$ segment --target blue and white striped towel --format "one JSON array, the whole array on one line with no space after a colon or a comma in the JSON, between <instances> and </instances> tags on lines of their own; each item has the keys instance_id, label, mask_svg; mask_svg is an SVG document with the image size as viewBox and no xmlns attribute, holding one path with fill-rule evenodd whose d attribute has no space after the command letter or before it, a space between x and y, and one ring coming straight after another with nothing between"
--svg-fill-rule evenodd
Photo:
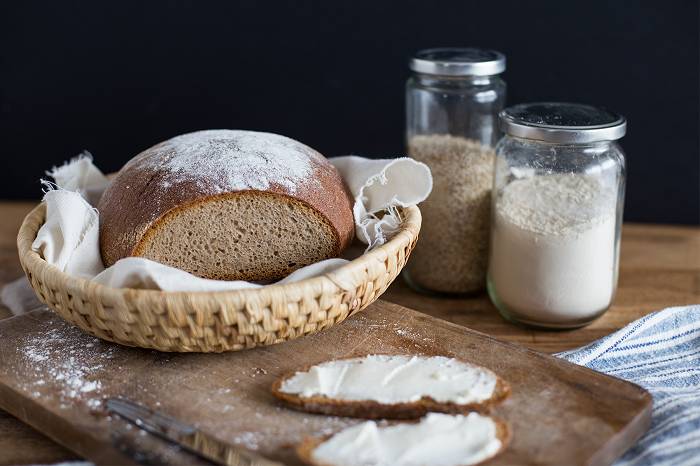
<instances>
[{"instance_id":1,"label":"blue and white striped towel","mask_svg":"<svg viewBox=\"0 0 700 466\"><path fill-rule=\"evenodd\" d=\"M622 466L700 465L700 305L670 308L649 315L604 338L582 348L558 354L562 358L583 366L638 384L648 390L653 396L652 426L644 437L615 464Z\"/></svg>"}]
</instances>

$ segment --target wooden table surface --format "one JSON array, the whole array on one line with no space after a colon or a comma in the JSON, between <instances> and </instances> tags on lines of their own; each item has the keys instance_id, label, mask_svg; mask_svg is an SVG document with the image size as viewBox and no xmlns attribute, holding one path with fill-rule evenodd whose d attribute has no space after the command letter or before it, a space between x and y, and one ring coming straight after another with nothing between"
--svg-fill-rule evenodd
<instances>
[{"instance_id":1,"label":"wooden table surface","mask_svg":"<svg viewBox=\"0 0 700 466\"><path fill-rule=\"evenodd\" d=\"M503 320L484 294L468 298L441 298L416 294L407 288L399 279L382 298L446 320L478 330L504 340L516 342L540 351L553 352L578 347L610 333L652 311L672 306L700 303L700 228L671 226L628 224L623 227L619 287L613 306L604 316L585 328L568 331L536 331L515 326ZM75 455L5 413L0 412L0 465L25 464L41 464L76 459ZM23 216L33 207L33 203L0 202L0 283L6 283L22 275L16 251L15 237ZM11 314L0 306L0 319Z\"/></svg>"}]
</instances>

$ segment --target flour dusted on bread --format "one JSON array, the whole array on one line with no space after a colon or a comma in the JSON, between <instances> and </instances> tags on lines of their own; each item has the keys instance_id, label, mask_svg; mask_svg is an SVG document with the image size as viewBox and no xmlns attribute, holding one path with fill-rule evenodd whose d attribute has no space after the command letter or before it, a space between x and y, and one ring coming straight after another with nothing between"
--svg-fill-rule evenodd
<instances>
[{"instance_id":1,"label":"flour dusted on bread","mask_svg":"<svg viewBox=\"0 0 700 466\"><path fill-rule=\"evenodd\" d=\"M443 356L370 355L365 357L330 361L313 366L276 382L273 388L275 396L297 408L313 412L371 418L416 418L430 411L458 413L487 408L505 398L509 392L507 384L491 371L483 367Z\"/></svg>"},{"instance_id":2,"label":"flour dusted on bread","mask_svg":"<svg viewBox=\"0 0 700 466\"><path fill-rule=\"evenodd\" d=\"M410 466L431 464L443 466L464 466L478 464L495 456L504 449L509 439L508 427L501 421L476 413L455 416L431 412L417 423L406 423L388 426L380 426L373 420L347 428L326 439L309 439L299 446L298 453L303 460L312 465L339 466L363 465L368 466Z\"/></svg>"},{"instance_id":3,"label":"flour dusted on bread","mask_svg":"<svg viewBox=\"0 0 700 466\"><path fill-rule=\"evenodd\" d=\"M273 185L280 185L291 194L295 193L302 183L319 183L312 176L315 164L322 164L326 161L319 153L292 139L277 134L236 130L206 130L178 136L163 142L134 158L126 167L162 172L164 176L158 181L165 187L190 183L196 184L201 191L213 194L233 191L252 190L266 191Z\"/></svg>"},{"instance_id":4,"label":"flour dusted on bread","mask_svg":"<svg viewBox=\"0 0 700 466\"><path fill-rule=\"evenodd\" d=\"M351 198L337 170L318 152L294 140L274 134L234 130L208 130L178 136L146 150L127 163L104 193L98 207L100 214L100 246L106 267L124 257L141 256L187 271L201 277L226 280L277 280L304 266L338 255L352 240L354 228Z\"/></svg>"}]
</instances>

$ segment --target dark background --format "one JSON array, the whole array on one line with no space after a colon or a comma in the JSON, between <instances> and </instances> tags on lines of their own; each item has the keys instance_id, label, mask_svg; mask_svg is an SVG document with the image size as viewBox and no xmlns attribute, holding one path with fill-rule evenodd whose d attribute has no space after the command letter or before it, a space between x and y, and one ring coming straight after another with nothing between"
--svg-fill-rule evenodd
<instances>
[{"instance_id":1,"label":"dark background","mask_svg":"<svg viewBox=\"0 0 700 466\"><path fill-rule=\"evenodd\" d=\"M694 1L411 1L257 1L236 2L179 1L165 2L3 2L0 8L0 130L3 170L0 198L39 198L42 171L88 148L103 171L114 171L139 151L176 134L204 128L242 128L276 132L298 139L330 156L351 153L385 157L403 154L404 82L408 76L407 59L417 49L434 46L474 45L504 51L508 59L509 103L539 100L578 101L607 107L629 117L628 135L621 141L629 163L626 220L700 224L700 206L698 2Z\"/></svg>"}]
</instances>

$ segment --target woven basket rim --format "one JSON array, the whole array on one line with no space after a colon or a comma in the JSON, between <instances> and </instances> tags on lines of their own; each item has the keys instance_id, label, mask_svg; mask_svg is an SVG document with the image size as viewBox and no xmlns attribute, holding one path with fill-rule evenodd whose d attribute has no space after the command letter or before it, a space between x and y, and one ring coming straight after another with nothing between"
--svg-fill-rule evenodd
<instances>
[{"instance_id":1,"label":"woven basket rim","mask_svg":"<svg viewBox=\"0 0 700 466\"><path fill-rule=\"evenodd\" d=\"M50 264L32 249L32 244L45 220L46 204L42 201L26 215L20 227L17 238L17 245L21 263L28 273L48 275L58 279L68 288L90 289L93 293L128 293L131 297L140 296L162 297L190 295L219 297L244 296L274 289L283 292L301 287L317 286L323 288L330 286L343 290L349 290L353 287L360 285L362 280L354 280L352 277L360 277L366 263L377 260L384 261L388 254L401 244L407 244L418 236L421 223L421 214L417 205L399 208L402 219L399 229L390 240L344 265L328 273L294 282L281 284L275 283L258 288L248 288L236 290L198 291L171 291L131 288L112 288L85 278L69 274ZM348 286L341 286L347 276L351 278Z\"/></svg>"}]
</instances>

